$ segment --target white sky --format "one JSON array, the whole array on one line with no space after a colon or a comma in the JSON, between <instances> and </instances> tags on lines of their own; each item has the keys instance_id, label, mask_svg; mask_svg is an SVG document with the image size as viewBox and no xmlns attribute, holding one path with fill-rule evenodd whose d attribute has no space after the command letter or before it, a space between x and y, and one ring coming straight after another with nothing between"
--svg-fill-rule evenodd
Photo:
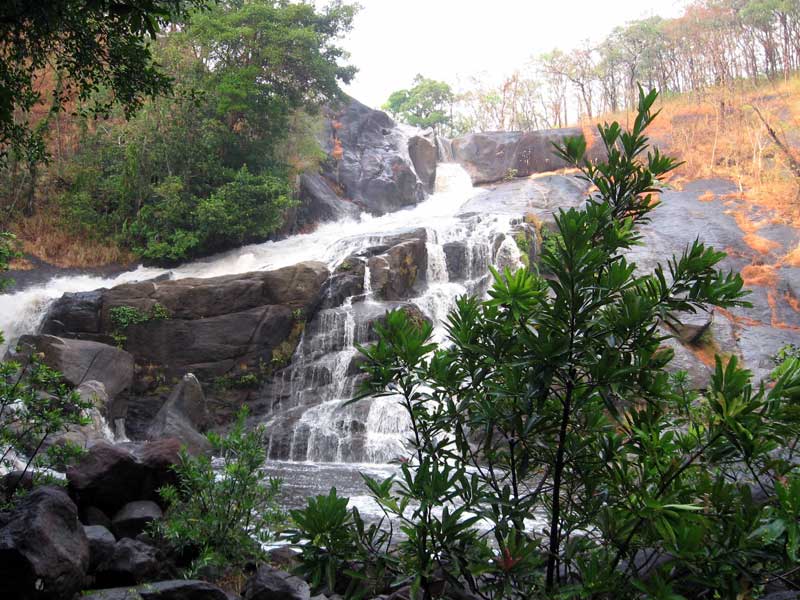
<instances>
[{"instance_id":1,"label":"white sky","mask_svg":"<svg viewBox=\"0 0 800 600\"><path fill-rule=\"evenodd\" d=\"M408 87L416 74L455 83L459 78L465 81L473 74L484 72L498 79L522 65L530 58L558 47L565 51L587 40L600 41L615 27L629 21L658 14L667 17L680 15L683 1L676 0L357 0L363 7L355 20L353 30L344 45L351 53L351 63L360 68L355 80L344 89L352 96L370 106L379 107L393 90Z\"/></svg>"}]
</instances>

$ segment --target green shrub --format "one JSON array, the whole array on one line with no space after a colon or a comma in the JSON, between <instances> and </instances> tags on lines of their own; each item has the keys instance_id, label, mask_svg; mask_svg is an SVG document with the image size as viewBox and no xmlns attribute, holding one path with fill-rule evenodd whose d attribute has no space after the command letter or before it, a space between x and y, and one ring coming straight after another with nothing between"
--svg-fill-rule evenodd
<instances>
[{"instance_id":1,"label":"green shrub","mask_svg":"<svg viewBox=\"0 0 800 600\"><path fill-rule=\"evenodd\" d=\"M366 478L370 494L407 535L397 546L396 578L412 582L411 598L460 597L465 589L484 598L745 598L772 580L798 585L798 519L800 515L800 467L795 453L800 441L800 359L787 356L766 385L754 383L735 357L718 361L707 392L689 390L686 375L672 376L666 370L673 356L660 325L688 312L746 305L741 277L717 269L725 255L695 241L680 255L646 273L626 260L627 251L642 240L638 228L656 207L659 182L677 163L648 148L645 131L657 113L650 111L657 95L640 93L639 110L630 133L615 123L598 128L608 159L595 165L584 159L586 144L582 138L568 140L557 152L598 190L581 209L560 210L555 219L558 235L541 253L548 280L528 270L496 272L488 300L460 297L447 322L449 343L440 347L432 343L429 323L412 325L402 311L389 312L374 346L363 349L369 380L366 393L398 397L410 418L411 432L399 476L380 481ZM755 501L754 489L766 499Z\"/></svg>"},{"instance_id":2,"label":"green shrub","mask_svg":"<svg viewBox=\"0 0 800 600\"><path fill-rule=\"evenodd\" d=\"M169 310L164 306L159 303L155 303L148 314L136 308L129 306L120 306L111 308L109 314L112 326L111 335L118 347L123 347L127 339L126 331L131 326L144 323L155 320L164 320L170 318Z\"/></svg>"},{"instance_id":3,"label":"green shrub","mask_svg":"<svg viewBox=\"0 0 800 600\"><path fill-rule=\"evenodd\" d=\"M0 231L0 273L8 270L10 261L21 256L16 247L16 237L12 234L8 232ZM0 277L0 293L6 290L9 286L13 284L13 280L6 278Z\"/></svg>"},{"instance_id":4,"label":"green shrub","mask_svg":"<svg viewBox=\"0 0 800 600\"><path fill-rule=\"evenodd\" d=\"M207 456L194 457L182 449L179 463L175 468L178 478L178 486L166 486L159 491L168 505L164 520L156 526L155 533L178 550L196 555L192 571L206 565L229 566L243 566L245 562L263 557L262 544L274 539L287 518L276 502L282 481L272 478L266 479L262 469L266 456L266 440L263 426L248 431L246 427L247 411L243 408L230 431L224 437L210 432L208 438L212 446L212 453L221 463L217 468Z\"/></svg>"},{"instance_id":5,"label":"green shrub","mask_svg":"<svg viewBox=\"0 0 800 600\"><path fill-rule=\"evenodd\" d=\"M37 478L43 470L51 468L63 471L83 452L74 445L52 445L45 452L41 451L51 436L66 429L69 425L88 425L91 421L85 414L93 405L91 399L84 400L64 382L61 374L43 364L38 356L34 354L24 364L14 361L0 362L0 466L4 469L14 469L13 458L26 457L23 473L35 466ZM13 496L17 489L6 490L6 496Z\"/></svg>"}]
</instances>

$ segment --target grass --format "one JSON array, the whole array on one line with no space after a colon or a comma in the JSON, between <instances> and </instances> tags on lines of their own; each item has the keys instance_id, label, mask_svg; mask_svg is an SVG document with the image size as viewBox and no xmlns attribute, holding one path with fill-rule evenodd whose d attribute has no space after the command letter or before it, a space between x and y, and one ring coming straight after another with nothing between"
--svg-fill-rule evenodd
<instances>
[{"instance_id":1,"label":"grass","mask_svg":"<svg viewBox=\"0 0 800 600\"><path fill-rule=\"evenodd\" d=\"M126 265L134 261L134 256L111 241L107 242L95 239L90 236L75 233L65 226L65 221L53 206L47 206L38 210L31 218L18 218L9 225L9 230L17 236L21 243L22 252L59 267L97 267L112 264ZM21 261L13 266L25 267L27 261Z\"/></svg>"}]
</instances>

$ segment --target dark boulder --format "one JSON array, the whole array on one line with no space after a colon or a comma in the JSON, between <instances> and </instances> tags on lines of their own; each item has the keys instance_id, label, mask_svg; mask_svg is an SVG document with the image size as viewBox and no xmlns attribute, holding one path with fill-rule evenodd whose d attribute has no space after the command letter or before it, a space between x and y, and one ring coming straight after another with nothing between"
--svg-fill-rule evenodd
<instances>
[{"instance_id":1,"label":"dark boulder","mask_svg":"<svg viewBox=\"0 0 800 600\"><path fill-rule=\"evenodd\" d=\"M88 506L81 510L81 520L84 525L89 526L101 526L110 530L112 526L111 519L107 516L105 512L94 506Z\"/></svg>"},{"instance_id":2,"label":"dark boulder","mask_svg":"<svg viewBox=\"0 0 800 600\"><path fill-rule=\"evenodd\" d=\"M262 565L252 577L245 584L243 595L244 600L310 600L311 596L310 589L305 581L268 565Z\"/></svg>"},{"instance_id":3,"label":"dark boulder","mask_svg":"<svg viewBox=\"0 0 800 600\"><path fill-rule=\"evenodd\" d=\"M273 271L248 273L204 279L191 278L161 281L154 280L125 284L99 292L101 301L92 305L99 310L97 332L79 330L85 320L70 323L64 334L74 338L88 336L108 341L117 330L111 316L113 308L130 307L150 316L157 307L164 318L152 318L125 329L125 347L135 358L137 366L136 391L140 392L157 388L162 381L180 377L191 372L205 382L224 375L241 366L256 367L262 362L270 363L273 351L291 335L296 313L312 317L322 299L323 288L329 274L326 265L316 262L306 262ZM59 306L59 316L68 311L69 298L65 296ZM102 380L113 398L112 390L103 378L92 375L92 379ZM55 317L51 315L46 320L46 329Z\"/></svg>"},{"instance_id":4,"label":"dark boulder","mask_svg":"<svg viewBox=\"0 0 800 600\"><path fill-rule=\"evenodd\" d=\"M48 312L48 317L44 324L42 332L49 335L73 337L69 332L82 332L87 337L101 333L100 314L102 306L103 290L96 290L87 292L67 293L53 303Z\"/></svg>"},{"instance_id":5,"label":"dark boulder","mask_svg":"<svg viewBox=\"0 0 800 600\"><path fill-rule=\"evenodd\" d=\"M148 430L147 436L150 440L171 437L180 441L191 454L201 454L211 451L211 446L207 438L200 431L205 430L209 423L208 409L204 392L200 383L193 374L185 375L156 415Z\"/></svg>"},{"instance_id":6,"label":"dark boulder","mask_svg":"<svg viewBox=\"0 0 800 600\"><path fill-rule=\"evenodd\" d=\"M140 533L144 532L151 522L160 520L163 516L162 510L155 502L147 500L138 500L125 504L115 515L112 520L112 527L115 535L119 538L136 538Z\"/></svg>"},{"instance_id":7,"label":"dark boulder","mask_svg":"<svg viewBox=\"0 0 800 600\"><path fill-rule=\"evenodd\" d=\"M156 549L138 540L124 538L116 542L110 556L100 564L95 571L95 578L96 584L103 587L132 585L157 578L161 570L161 563Z\"/></svg>"},{"instance_id":8,"label":"dark boulder","mask_svg":"<svg viewBox=\"0 0 800 600\"><path fill-rule=\"evenodd\" d=\"M300 176L300 204L297 217L297 226L301 231L304 227L313 226L319 223L347 219L357 219L362 211L354 203L340 197L329 182L320 174L306 173Z\"/></svg>"},{"instance_id":9,"label":"dark boulder","mask_svg":"<svg viewBox=\"0 0 800 600\"><path fill-rule=\"evenodd\" d=\"M77 508L64 491L49 487L41 487L32 491L21 500L10 516L10 520L0 531L0 577L4 597L24 600L36 598L69 598L82 588L90 559L89 543L78 518Z\"/></svg>"},{"instance_id":10,"label":"dark boulder","mask_svg":"<svg viewBox=\"0 0 800 600\"><path fill-rule=\"evenodd\" d=\"M205 581L193 580L172 580L168 581L151 582L135 588L126 587L92 591L82 596L82 600L228 600L227 594L219 588Z\"/></svg>"},{"instance_id":11,"label":"dark boulder","mask_svg":"<svg viewBox=\"0 0 800 600\"><path fill-rule=\"evenodd\" d=\"M107 560L112 556L116 542L116 538L106 527L99 525L84 526L84 531L89 544L90 556L89 571L92 572L103 562Z\"/></svg>"},{"instance_id":12,"label":"dark boulder","mask_svg":"<svg viewBox=\"0 0 800 600\"><path fill-rule=\"evenodd\" d=\"M94 446L72 467L67 471L70 492L81 506L94 506L108 514L114 514L123 506L133 500L150 500L158 502L160 498L157 490L164 485L176 483L176 476L171 467L178 463L180 443L172 438L140 444L114 445L102 442Z\"/></svg>"},{"instance_id":13,"label":"dark boulder","mask_svg":"<svg viewBox=\"0 0 800 600\"><path fill-rule=\"evenodd\" d=\"M128 352L107 344L87 340L67 339L44 334L40 335L25 335L20 338L19 345L22 353L36 352L44 355L43 362L50 367L62 373L66 381L77 387L88 381L97 381L102 383L108 396L112 398L130 386L133 380L134 368L133 357Z\"/></svg>"}]
</instances>

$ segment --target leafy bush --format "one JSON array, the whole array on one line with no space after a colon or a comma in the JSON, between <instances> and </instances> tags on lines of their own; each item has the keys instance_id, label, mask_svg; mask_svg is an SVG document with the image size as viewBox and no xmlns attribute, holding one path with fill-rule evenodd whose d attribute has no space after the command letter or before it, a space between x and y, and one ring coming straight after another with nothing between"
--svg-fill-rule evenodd
<instances>
[{"instance_id":1,"label":"leafy bush","mask_svg":"<svg viewBox=\"0 0 800 600\"><path fill-rule=\"evenodd\" d=\"M55 468L63 471L76 457L81 452L73 446L54 444L42 452L50 437L71 425L87 425L91 420L85 415L93 405L91 399L84 400L64 382L61 374L43 364L38 356L32 355L25 364L13 361L0 362L0 469L11 470L17 468L15 462L24 458L23 475L33 466L39 469ZM6 496L11 497L16 491L16 482L11 489L6 490Z\"/></svg>"},{"instance_id":2,"label":"leafy bush","mask_svg":"<svg viewBox=\"0 0 800 600\"><path fill-rule=\"evenodd\" d=\"M126 331L131 326L155 320L162 320L170 318L170 314L167 308L159 303L155 303L152 307L149 313L145 313L135 307L129 306L120 306L111 308L109 314L112 326L111 335L118 347L123 347L127 339Z\"/></svg>"},{"instance_id":3,"label":"leafy bush","mask_svg":"<svg viewBox=\"0 0 800 600\"><path fill-rule=\"evenodd\" d=\"M389 565L397 561L388 554L393 534L383 529L384 521L366 526L356 507L348 510L348 499L338 496L335 488L331 488L328 496L320 495L308 499L306 509L289 511L296 529L288 533L288 538L301 549L301 560L298 572L308 580L315 591L338 592L344 594L345 598L357 600L378 593L386 584L385 578L389 572Z\"/></svg>"},{"instance_id":4,"label":"leafy bush","mask_svg":"<svg viewBox=\"0 0 800 600\"><path fill-rule=\"evenodd\" d=\"M16 239L14 235L8 232L0 231L0 272L6 271L9 267L11 260L20 256L20 254L16 249ZM0 294L14 282L8 278L4 278L0 277Z\"/></svg>"},{"instance_id":5,"label":"leafy bush","mask_svg":"<svg viewBox=\"0 0 800 600\"><path fill-rule=\"evenodd\" d=\"M797 521L800 504L800 469L795 451L800 441L800 360L790 356L774 371L770 385L756 384L733 356L725 364L719 357L708 389L703 394L687 388L685 375L671 376L667 371L672 355L661 326L687 312L746 305L741 277L716 269L724 255L697 241L650 273L640 272L624 255L642 239L637 230L655 208L660 181L677 163L648 148L645 131L657 114L650 111L657 95L641 93L633 130L624 133L617 123L598 127L609 158L595 165L584 159L586 144L582 138L568 140L558 153L598 190L581 209L560 210L555 219L558 235L543 249L541 261L551 277L546 279L527 270L497 273L487 301L462 297L448 319L449 346L433 345L429 323L412 325L400 310L388 314L375 345L364 349L369 393L397 397L410 417L411 433L399 476L380 481L365 478L371 495L407 535L397 546L397 577L412 580L412 598L447 597L467 589L482 598L651 598L745 597L769 581L798 581Z\"/></svg>"},{"instance_id":6,"label":"leafy bush","mask_svg":"<svg viewBox=\"0 0 800 600\"><path fill-rule=\"evenodd\" d=\"M266 480L262 466L266 458L265 430L261 427L247 431L246 426L247 411L243 408L228 435L207 434L218 464L205 456L194 457L182 449L179 463L175 468L179 481L177 486L166 486L159 491L169 506L163 521L156 525L155 533L180 551L197 557L193 564L193 570L206 565L229 566L242 566L245 562L263 556L262 544L275 538L278 528L285 522L285 516L276 503L282 481L272 478Z\"/></svg>"}]
</instances>

